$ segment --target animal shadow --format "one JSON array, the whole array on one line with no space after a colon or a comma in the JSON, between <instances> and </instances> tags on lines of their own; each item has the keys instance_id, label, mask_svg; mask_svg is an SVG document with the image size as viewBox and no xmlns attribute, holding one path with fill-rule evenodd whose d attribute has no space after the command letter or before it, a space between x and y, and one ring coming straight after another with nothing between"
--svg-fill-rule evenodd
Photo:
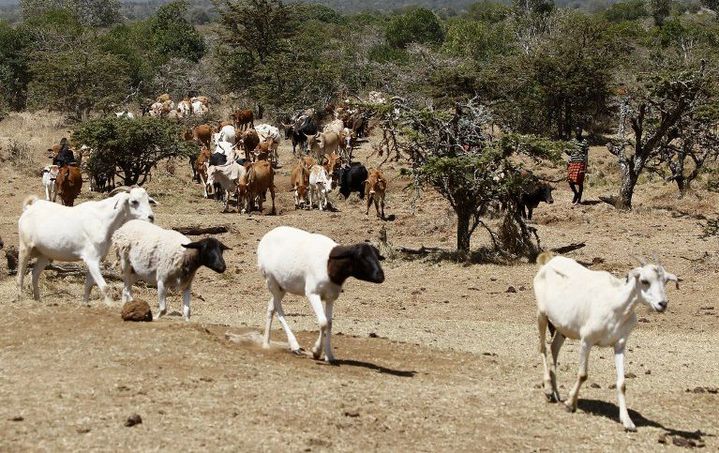
<instances>
[{"instance_id":1,"label":"animal shadow","mask_svg":"<svg viewBox=\"0 0 719 453\"><path fill-rule=\"evenodd\" d=\"M337 359L333 364L337 366L351 366L365 368L376 371L380 373L387 374L400 377L413 377L416 375L416 371L397 370L385 367L368 362L361 361L357 360L345 359Z\"/></svg>"},{"instance_id":2,"label":"animal shadow","mask_svg":"<svg viewBox=\"0 0 719 453\"><path fill-rule=\"evenodd\" d=\"M694 431L685 431L667 427L658 422L648 419L638 412L629 408L628 410L630 417L637 427L652 427L661 429L673 436L678 436L686 439L699 440L703 440L701 435L707 435L700 430ZM618 415L619 411L618 406L610 402L591 399L580 399L578 402L578 408L587 413L608 418L616 422L620 422Z\"/></svg>"}]
</instances>

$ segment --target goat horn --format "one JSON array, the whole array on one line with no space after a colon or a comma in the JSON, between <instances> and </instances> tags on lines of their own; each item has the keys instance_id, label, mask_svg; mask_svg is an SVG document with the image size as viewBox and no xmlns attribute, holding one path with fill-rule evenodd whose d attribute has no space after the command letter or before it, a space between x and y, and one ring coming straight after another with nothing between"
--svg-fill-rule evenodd
<instances>
[{"instance_id":1,"label":"goat horn","mask_svg":"<svg viewBox=\"0 0 719 453\"><path fill-rule=\"evenodd\" d=\"M666 272L665 273L665 280L667 281L671 281L675 282L676 289L678 290L679 288L679 282L678 277L674 274Z\"/></svg>"},{"instance_id":2,"label":"goat horn","mask_svg":"<svg viewBox=\"0 0 719 453\"><path fill-rule=\"evenodd\" d=\"M108 197L111 197L121 192L125 192L129 193L131 189L131 187L125 186L120 186L111 191L108 195Z\"/></svg>"},{"instance_id":3,"label":"goat horn","mask_svg":"<svg viewBox=\"0 0 719 453\"><path fill-rule=\"evenodd\" d=\"M642 257L635 255L631 255L633 258L639 262L641 266L645 266L647 263L646 264L646 259Z\"/></svg>"},{"instance_id":4,"label":"goat horn","mask_svg":"<svg viewBox=\"0 0 719 453\"><path fill-rule=\"evenodd\" d=\"M654 262L660 266L664 267L663 266L661 262L656 253L655 251L652 255Z\"/></svg>"}]
</instances>

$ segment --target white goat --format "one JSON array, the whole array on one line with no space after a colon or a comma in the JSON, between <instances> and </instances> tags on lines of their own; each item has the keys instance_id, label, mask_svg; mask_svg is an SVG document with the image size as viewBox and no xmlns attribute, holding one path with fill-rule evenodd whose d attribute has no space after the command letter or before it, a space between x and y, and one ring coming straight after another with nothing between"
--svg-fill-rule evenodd
<instances>
[{"instance_id":1,"label":"white goat","mask_svg":"<svg viewBox=\"0 0 719 453\"><path fill-rule=\"evenodd\" d=\"M84 261L88 269L85 282L84 301L88 301L93 281L97 284L105 302L110 305L111 300L106 291L106 285L100 270L100 263L106 255L110 247L112 234L127 221L135 219L154 221L154 214L150 205L157 203L147 195L146 189L120 187L111 192L111 197L101 201L88 201L73 207L69 207L38 199L34 196L28 197L23 204L23 212L18 221L19 250L17 279L19 294L21 295L25 273L29 260L34 257L36 261L32 273L33 295L36 300L40 300L38 281L40 274L50 261Z\"/></svg>"},{"instance_id":2,"label":"white goat","mask_svg":"<svg viewBox=\"0 0 719 453\"><path fill-rule=\"evenodd\" d=\"M328 174L326 169L322 166L315 164L310 168L309 183L309 207L312 208L313 200L317 202L319 210L322 211L328 206L328 194L332 188L332 179Z\"/></svg>"},{"instance_id":3,"label":"white goat","mask_svg":"<svg viewBox=\"0 0 719 453\"><path fill-rule=\"evenodd\" d=\"M290 348L295 353L300 353L301 349L285 319L281 301L287 292L307 297L318 319L320 329L319 336L312 350L313 357L319 360L324 346L325 361L334 362L331 344L332 312L334 302L340 294L344 281L351 276L367 282L380 283L384 282L384 274L379 261L383 259L376 248L366 243L360 243L349 246L340 246L328 237L285 226L280 226L265 234L259 243L257 251L259 269L266 281L268 288L272 295L268 305L263 347L269 348L271 324L275 311L287 336Z\"/></svg>"},{"instance_id":4,"label":"white goat","mask_svg":"<svg viewBox=\"0 0 719 453\"><path fill-rule=\"evenodd\" d=\"M49 165L44 168L42 174L42 182L45 192L45 201L51 201L54 197L56 186L56 179L58 175L59 171L59 165Z\"/></svg>"},{"instance_id":5,"label":"white goat","mask_svg":"<svg viewBox=\"0 0 719 453\"><path fill-rule=\"evenodd\" d=\"M198 268L203 265L219 273L223 273L227 269L221 252L230 249L215 238L207 238L194 242L177 231L168 230L147 222L133 220L126 223L113 234L113 240L123 275L124 285L122 296L123 303L132 300L132 286L135 281L140 280L158 285L159 311L155 320L166 313L166 295L168 287L182 291L183 303L183 317L188 322L190 317L190 302L192 281Z\"/></svg>"},{"instance_id":6,"label":"white goat","mask_svg":"<svg viewBox=\"0 0 719 453\"><path fill-rule=\"evenodd\" d=\"M544 391L548 401L560 401L556 381L556 367L558 355L565 338L580 339L578 378L565 403L567 410L572 412L576 411L579 388L587 378L588 355L592 346L614 346L617 377L616 385L619 404L619 416L626 430L637 430L627 411L625 399L624 364L624 352L628 336L637 323L634 309L639 302L645 303L659 313L667 309L667 299L664 286L669 281L673 281L678 285L678 277L665 271L661 265L645 264L631 270L625 279L617 278L607 272L589 270L571 259L559 256L555 257L546 252L539 255L537 261L541 266L534 279L534 289L538 307L538 323L540 350L544 366ZM548 325L551 331L556 329L551 346L553 365L550 371L547 359L545 336Z\"/></svg>"},{"instance_id":7,"label":"white goat","mask_svg":"<svg viewBox=\"0 0 719 453\"><path fill-rule=\"evenodd\" d=\"M233 160L229 160L227 164L215 166L208 166L207 171L207 178L206 185L212 188L215 183L219 184L225 192L225 200L224 211L227 211L231 195L234 194L237 196L237 210L240 211L240 197L238 193L239 183L247 171L245 167L237 163Z\"/></svg>"}]
</instances>

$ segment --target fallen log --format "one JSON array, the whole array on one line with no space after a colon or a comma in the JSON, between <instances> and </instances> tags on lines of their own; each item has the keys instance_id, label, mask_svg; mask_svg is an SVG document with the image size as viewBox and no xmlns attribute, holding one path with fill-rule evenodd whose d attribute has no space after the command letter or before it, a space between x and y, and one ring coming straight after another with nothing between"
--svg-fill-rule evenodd
<instances>
[{"instance_id":1,"label":"fallen log","mask_svg":"<svg viewBox=\"0 0 719 453\"><path fill-rule=\"evenodd\" d=\"M194 235L215 234L219 234L228 232L230 230L225 226L216 226L214 227L177 227L171 228L174 230L186 235Z\"/></svg>"},{"instance_id":2,"label":"fallen log","mask_svg":"<svg viewBox=\"0 0 719 453\"><path fill-rule=\"evenodd\" d=\"M573 243L566 246L558 247L551 249L551 251L557 253L562 254L566 253L582 248L586 246L586 242L583 242L579 243Z\"/></svg>"}]
</instances>

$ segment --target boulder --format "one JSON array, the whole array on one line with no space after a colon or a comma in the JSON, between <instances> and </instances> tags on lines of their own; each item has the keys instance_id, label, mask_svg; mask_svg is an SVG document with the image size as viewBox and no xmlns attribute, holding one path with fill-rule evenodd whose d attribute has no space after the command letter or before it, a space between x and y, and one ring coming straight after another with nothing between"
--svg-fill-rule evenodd
<instances>
[{"instance_id":1,"label":"boulder","mask_svg":"<svg viewBox=\"0 0 719 453\"><path fill-rule=\"evenodd\" d=\"M124 321L133 321L137 322L144 321L152 321L152 313L149 304L143 300L136 299L125 304L122 308L121 316Z\"/></svg>"}]
</instances>

